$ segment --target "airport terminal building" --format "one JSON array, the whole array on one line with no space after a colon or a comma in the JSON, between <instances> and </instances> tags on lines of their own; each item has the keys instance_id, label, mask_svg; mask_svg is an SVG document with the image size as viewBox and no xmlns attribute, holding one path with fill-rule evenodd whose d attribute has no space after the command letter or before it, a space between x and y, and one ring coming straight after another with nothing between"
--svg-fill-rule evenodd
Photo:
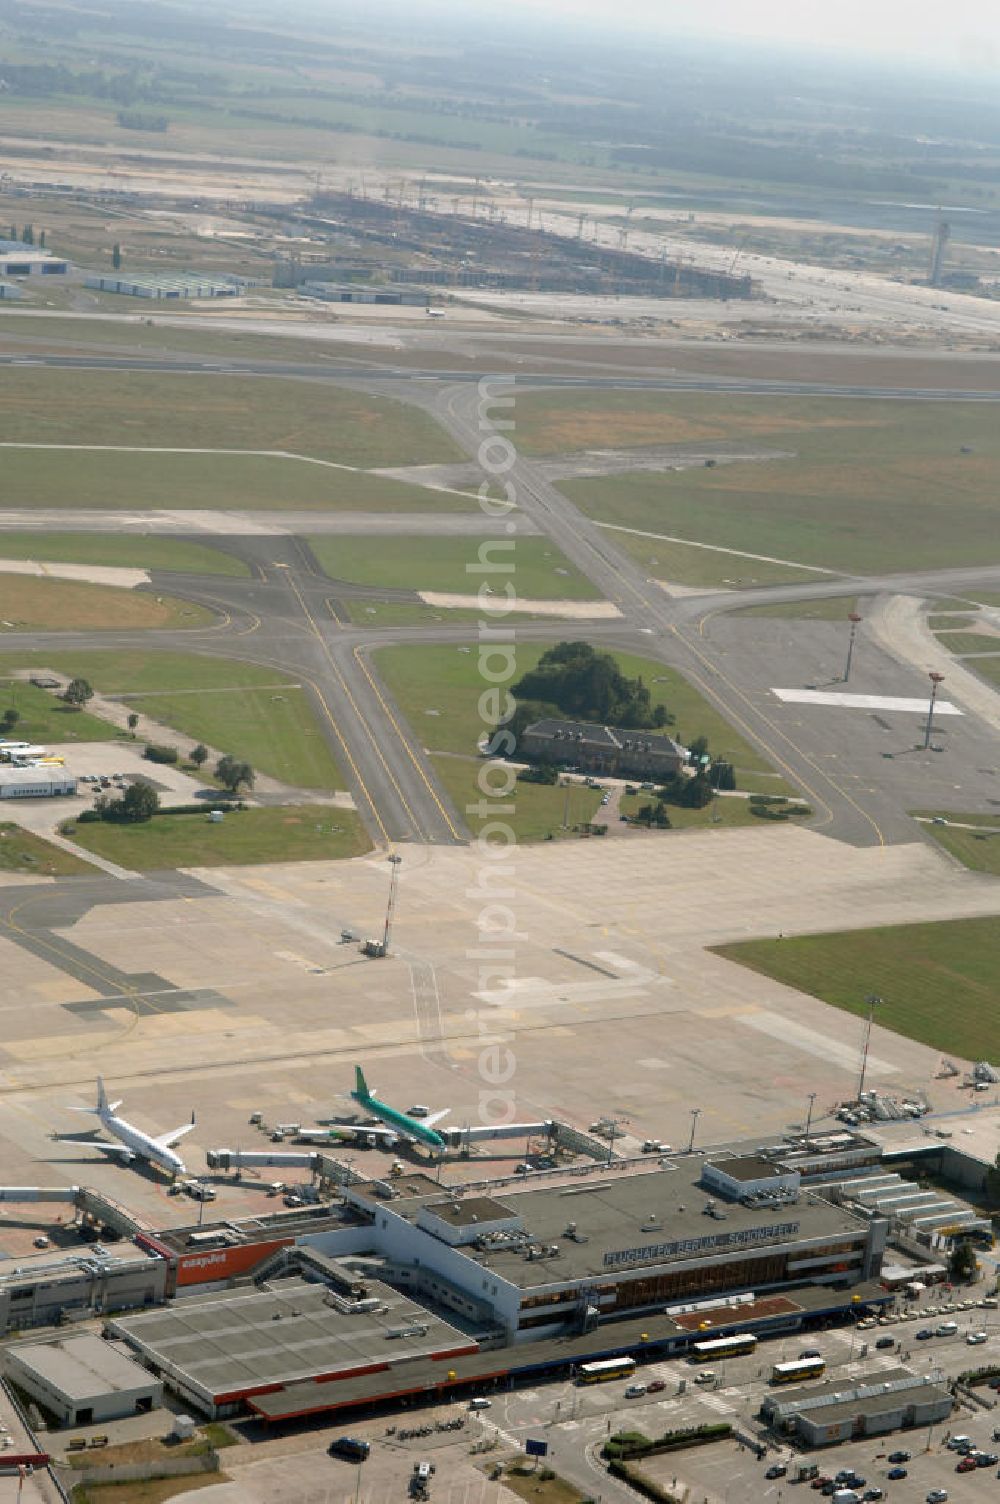
<instances>
[{"instance_id":1,"label":"airport terminal building","mask_svg":"<svg viewBox=\"0 0 1000 1504\"><path fill-rule=\"evenodd\" d=\"M892 1297L875 1284L885 1245L886 1221L803 1188L801 1171L761 1154L728 1152L710 1160L694 1155L653 1163L556 1171L547 1183L499 1182L448 1190L419 1171L390 1185L365 1181L343 1187L341 1203L298 1216L283 1238L272 1225L241 1235L235 1224L141 1240L152 1256L173 1260L177 1297L166 1310L113 1318L107 1326L186 1402L211 1415L236 1414L248 1406L268 1421L429 1395L450 1396L571 1372L579 1361L625 1352L647 1359L682 1354L710 1328L712 1333L797 1331L857 1314L859 1300L877 1306ZM235 1290L226 1286L237 1269L254 1283Z\"/></svg>"},{"instance_id":2,"label":"airport terminal building","mask_svg":"<svg viewBox=\"0 0 1000 1504\"><path fill-rule=\"evenodd\" d=\"M374 1246L385 1260L391 1281L464 1314L479 1308L510 1342L536 1340L678 1302L691 1302L731 1292L783 1289L799 1284L851 1284L874 1277L880 1267L887 1224L802 1189L800 1173L752 1155L712 1161L681 1158L650 1171L483 1194L415 1194L385 1203L364 1186L349 1188L344 1195L358 1213L371 1219Z\"/></svg>"}]
</instances>

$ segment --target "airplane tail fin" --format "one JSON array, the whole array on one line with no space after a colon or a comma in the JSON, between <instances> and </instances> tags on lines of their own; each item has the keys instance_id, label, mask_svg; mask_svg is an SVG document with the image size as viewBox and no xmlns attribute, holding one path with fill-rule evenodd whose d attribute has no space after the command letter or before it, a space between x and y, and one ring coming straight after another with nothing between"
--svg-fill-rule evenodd
<instances>
[{"instance_id":1,"label":"airplane tail fin","mask_svg":"<svg viewBox=\"0 0 1000 1504\"><path fill-rule=\"evenodd\" d=\"M363 1098L369 1097L370 1093L362 1068L358 1066L355 1067L356 1089L357 1095Z\"/></svg>"},{"instance_id":2,"label":"airplane tail fin","mask_svg":"<svg viewBox=\"0 0 1000 1504\"><path fill-rule=\"evenodd\" d=\"M100 1117L103 1113L113 1114L121 1104L121 1099L109 1103L102 1076L97 1078L97 1105L93 1112Z\"/></svg>"}]
</instances>

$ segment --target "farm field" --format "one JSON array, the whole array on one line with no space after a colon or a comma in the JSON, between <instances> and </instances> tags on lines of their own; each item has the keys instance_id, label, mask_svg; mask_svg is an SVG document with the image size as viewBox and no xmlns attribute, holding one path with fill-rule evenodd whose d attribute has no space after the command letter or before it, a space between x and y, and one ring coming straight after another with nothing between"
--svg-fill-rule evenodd
<instances>
[{"instance_id":1,"label":"farm field","mask_svg":"<svg viewBox=\"0 0 1000 1504\"><path fill-rule=\"evenodd\" d=\"M314 804L228 810L220 823L211 823L206 815L159 813L150 821L134 825L68 822L63 831L80 846L129 869L139 871L186 867L336 859L364 854L372 845L355 811Z\"/></svg>"},{"instance_id":2,"label":"farm field","mask_svg":"<svg viewBox=\"0 0 1000 1504\"><path fill-rule=\"evenodd\" d=\"M433 751L472 755L479 737L488 730L478 718L478 701L484 687L474 647L429 646L389 646L374 653L375 663L421 743ZM740 787L779 793L787 790L766 762L678 672L656 661L624 653L612 654L624 675L643 678L655 704L663 703L674 716L674 724L663 729L682 743L705 734L713 753L735 765ZM517 671L513 682L535 665L545 650L545 644L519 644L516 655Z\"/></svg>"},{"instance_id":3,"label":"farm field","mask_svg":"<svg viewBox=\"0 0 1000 1504\"><path fill-rule=\"evenodd\" d=\"M412 590L476 594L482 583L491 581L489 573L470 573L482 545L479 539L393 535L377 539L326 535L306 538L325 574L334 579L376 587L392 587ZM513 560L511 579L520 596L529 599L594 599L595 588L547 538L529 536L516 540L516 546L508 549L505 540L487 540L492 560Z\"/></svg>"},{"instance_id":4,"label":"farm field","mask_svg":"<svg viewBox=\"0 0 1000 1504\"><path fill-rule=\"evenodd\" d=\"M70 876L94 872L92 865L11 822L0 822L0 871L35 876Z\"/></svg>"},{"instance_id":5,"label":"farm field","mask_svg":"<svg viewBox=\"0 0 1000 1504\"><path fill-rule=\"evenodd\" d=\"M519 443L549 452L598 445L682 444L695 445L757 442L793 451L793 458L729 464L665 474L638 473L560 483L566 495L597 520L845 572L956 566L977 561L993 546L1000 509L992 479L1000 452L1000 435L988 404L964 403L933 404L822 399L707 397L701 394L628 394L628 405L611 404L606 418L591 396L547 393L518 400Z\"/></svg>"},{"instance_id":6,"label":"farm field","mask_svg":"<svg viewBox=\"0 0 1000 1504\"><path fill-rule=\"evenodd\" d=\"M921 824L921 829L970 870L988 873L1000 877L1000 814L971 814L936 811L919 811L919 815L929 818L939 817L959 823L954 825ZM966 826L980 826L981 830L961 828Z\"/></svg>"},{"instance_id":7,"label":"farm field","mask_svg":"<svg viewBox=\"0 0 1000 1504\"><path fill-rule=\"evenodd\" d=\"M0 574L0 637L4 631L120 630L204 627L216 620L214 614L200 605L150 593L116 587L14 574Z\"/></svg>"},{"instance_id":8,"label":"farm field","mask_svg":"<svg viewBox=\"0 0 1000 1504\"><path fill-rule=\"evenodd\" d=\"M344 789L344 778L325 740L304 688L276 670L212 657L150 652L83 652L63 655L47 650L38 662L73 677L85 677L97 691L122 697L129 706L167 724L193 743L202 742L250 762L256 770L296 787L324 790ZM29 654L0 656L0 668L32 666Z\"/></svg>"},{"instance_id":9,"label":"farm field","mask_svg":"<svg viewBox=\"0 0 1000 1504\"><path fill-rule=\"evenodd\" d=\"M116 534L57 532L4 532L0 533L0 558L58 563L63 562L245 578L250 574L249 565L222 549L180 539L146 534L122 536Z\"/></svg>"},{"instance_id":10,"label":"farm field","mask_svg":"<svg viewBox=\"0 0 1000 1504\"><path fill-rule=\"evenodd\" d=\"M25 369L0 371L0 442L285 451L358 467L446 462L463 457L439 427L422 412L388 398L372 397L328 385L240 377Z\"/></svg>"},{"instance_id":11,"label":"farm field","mask_svg":"<svg viewBox=\"0 0 1000 1504\"><path fill-rule=\"evenodd\" d=\"M573 838L572 825L589 822L600 807L601 792L575 784L568 790L557 785L542 785L524 782L516 783L510 797L485 800L489 810L486 816L466 813L467 806L478 805L484 797L477 781L482 762L476 758L436 755L431 759L437 776L451 798L463 822L475 838L488 821L501 820L512 828L518 840L526 842L556 838ZM512 813L501 812L500 806L514 805ZM562 829L564 816L568 819L569 829Z\"/></svg>"},{"instance_id":12,"label":"farm field","mask_svg":"<svg viewBox=\"0 0 1000 1504\"><path fill-rule=\"evenodd\" d=\"M1000 918L991 917L755 941L718 947L716 953L860 1017L866 1014L866 997L873 993L884 999L876 1017L879 1025L966 1060L1000 1058L1000 1014L996 1007L996 978L1000 971Z\"/></svg>"}]
</instances>

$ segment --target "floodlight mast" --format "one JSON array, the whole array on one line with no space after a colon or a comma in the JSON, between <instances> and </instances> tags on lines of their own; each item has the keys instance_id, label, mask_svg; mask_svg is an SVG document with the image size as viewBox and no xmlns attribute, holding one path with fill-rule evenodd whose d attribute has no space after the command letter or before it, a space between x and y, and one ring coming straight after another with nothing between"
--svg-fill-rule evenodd
<instances>
[{"instance_id":1,"label":"floodlight mast","mask_svg":"<svg viewBox=\"0 0 1000 1504\"><path fill-rule=\"evenodd\" d=\"M864 1090L873 1020L875 1009L882 1004L883 1000L880 996L872 994L867 996L866 1001L868 1012L863 1045L858 1092L858 1100L860 1101Z\"/></svg>"},{"instance_id":2,"label":"floodlight mast","mask_svg":"<svg viewBox=\"0 0 1000 1504\"><path fill-rule=\"evenodd\" d=\"M931 688L923 746L923 750L930 749L933 727L933 720L938 688L945 676L941 673L932 670L928 676L931 682Z\"/></svg>"},{"instance_id":3,"label":"floodlight mast","mask_svg":"<svg viewBox=\"0 0 1000 1504\"><path fill-rule=\"evenodd\" d=\"M849 640L843 681L845 684L849 681L852 665L857 629L863 618L856 612L850 612L847 618L850 624Z\"/></svg>"},{"instance_id":4,"label":"floodlight mast","mask_svg":"<svg viewBox=\"0 0 1000 1504\"><path fill-rule=\"evenodd\" d=\"M387 859L391 867L390 884L383 939L383 954L388 956L390 943L392 925L394 917L396 904L398 879L398 869L402 859L398 854L392 854Z\"/></svg>"}]
</instances>

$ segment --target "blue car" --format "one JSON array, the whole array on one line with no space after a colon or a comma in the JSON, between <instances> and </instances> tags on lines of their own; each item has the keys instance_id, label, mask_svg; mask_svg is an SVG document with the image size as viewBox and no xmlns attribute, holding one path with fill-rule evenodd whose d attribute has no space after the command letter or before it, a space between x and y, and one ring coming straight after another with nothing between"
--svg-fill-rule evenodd
<instances>
[{"instance_id":1,"label":"blue car","mask_svg":"<svg viewBox=\"0 0 1000 1504\"><path fill-rule=\"evenodd\" d=\"M888 1479L895 1481L903 1479L908 1476L907 1469L901 1466L896 1466L889 1470L887 1475Z\"/></svg>"},{"instance_id":2,"label":"blue car","mask_svg":"<svg viewBox=\"0 0 1000 1504\"><path fill-rule=\"evenodd\" d=\"M915 1333L916 1340L927 1340L933 1338L934 1334L933 1330L929 1329L921 1329Z\"/></svg>"}]
</instances>

